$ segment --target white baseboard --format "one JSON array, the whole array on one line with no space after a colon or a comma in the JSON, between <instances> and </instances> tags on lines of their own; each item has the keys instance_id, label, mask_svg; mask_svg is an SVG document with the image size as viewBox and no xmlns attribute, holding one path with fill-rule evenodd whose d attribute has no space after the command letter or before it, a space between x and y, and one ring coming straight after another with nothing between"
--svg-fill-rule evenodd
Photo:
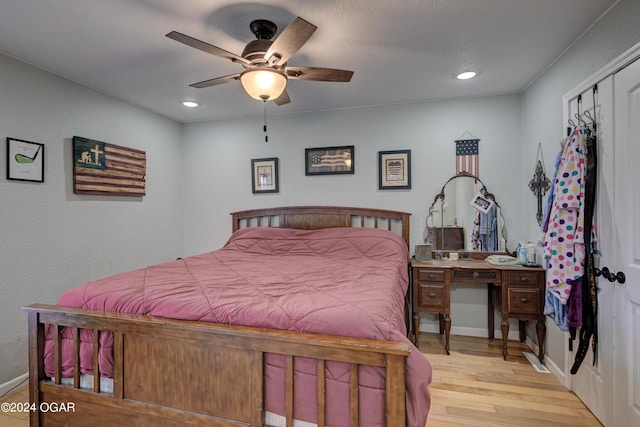
<instances>
[{"instance_id":1,"label":"white baseboard","mask_svg":"<svg viewBox=\"0 0 640 427\"><path fill-rule=\"evenodd\" d=\"M0 385L0 397L11 391L15 388L19 387L22 383L26 383L28 379L28 372L21 375Z\"/></svg>"}]
</instances>

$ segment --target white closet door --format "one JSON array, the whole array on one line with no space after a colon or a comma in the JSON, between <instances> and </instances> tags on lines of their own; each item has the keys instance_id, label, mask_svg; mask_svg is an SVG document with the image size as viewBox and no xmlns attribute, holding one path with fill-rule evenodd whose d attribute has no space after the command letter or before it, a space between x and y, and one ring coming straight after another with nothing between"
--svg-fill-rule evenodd
<instances>
[{"instance_id":1,"label":"white closet door","mask_svg":"<svg viewBox=\"0 0 640 427\"><path fill-rule=\"evenodd\" d=\"M608 266L616 272L621 271L626 275L626 284L616 284L614 337L615 353L615 426L640 426L640 61L637 61L614 75L615 95L615 164L616 168L615 181L615 222L616 264Z\"/></svg>"},{"instance_id":2,"label":"white closet door","mask_svg":"<svg viewBox=\"0 0 640 427\"><path fill-rule=\"evenodd\" d=\"M598 296L599 303L598 312L598 362L593 365L593 353L589 351L576 375L571 375L569 371L573 364L580 340L575 340L573 344L574 351L569 353L570 358L565 374L570 376L571 389L577 395L605 426L612 426L614 417L614 404L612 396L614 395L613 340L613 297L615 288L605 279L601 277L597 280L599 289ZM598 231L597 247L601 255L595 258L596 266L612 265L614 252L613 236L614 172L613 77L609 77L599 83L596 99L595 117L593 106L593 91L591 87L581 94L580 112L589 111L597 120L597 143L598 165L597 190L594 222ZM569 104L568 113L573 122L579 123L574 114L578 113L578 104L575 97Z\"/></svg>"}]
</instances>

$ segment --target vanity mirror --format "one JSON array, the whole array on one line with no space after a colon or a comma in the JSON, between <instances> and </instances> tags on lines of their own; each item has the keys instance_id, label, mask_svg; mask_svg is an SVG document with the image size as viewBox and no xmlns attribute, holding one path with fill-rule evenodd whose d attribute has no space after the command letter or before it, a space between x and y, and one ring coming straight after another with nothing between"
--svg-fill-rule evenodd
<instances>
[{"instance_id":1,"label":"vanity mirror","mask_svg":"<svg viewBox=\"0 0 640 427\"><path fill-rule=\"evenodd\" d=\"M427 217L425 242L431 244L434 250L474 252L507 252L506 232L501 208L494 196L479 178L463 171L447 180L440 192L435 196Z\"/></svg>"}]
</instances>

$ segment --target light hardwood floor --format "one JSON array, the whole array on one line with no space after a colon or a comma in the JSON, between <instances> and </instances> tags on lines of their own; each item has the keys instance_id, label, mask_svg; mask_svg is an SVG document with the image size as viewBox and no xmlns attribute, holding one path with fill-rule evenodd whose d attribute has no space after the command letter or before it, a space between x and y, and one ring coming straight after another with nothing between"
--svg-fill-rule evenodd
<instances>
[{"instance_id":1,"label":"light hardwood floor","mask_svg":"<svg viewBox=\"0 0 640 427\"><path fill-rule=\"evenodd\" d=\"M29 413L20 413L0 411L0 427L29 427ZM4 396L0 400L0 402L20 402L24 403L29 401L29 393L26 385L23 385L15 391Z\"/></svg>"},{"instance_id":2,"label":"light hardwood floor","mask_svg":"<svg viewBox=\"0 0 640 427\"><path fill-rule=\"evenodd\" d=\"M552 373L538 373L524 356L523 351L532 352L527 346L516 341L508 341L509 358L505 362L502 357L502 341L497 339L492 342L485 338L451 336L451 355L446 355L442 336L435 334L420 334L420 349L432 363L434 372L431 388L432 404L427 427L503 427L598 426L602 425L575 395L566 389Z\"/></svg>"},{"instance_id":3,"label":"light hardwood floor","mask_svg":"<svg viewBox=\"0 0 640 427\"><path fill-rule=\"evenodd\" d=\"M501 356L501 340L490 341L485 338L451 336L451 355L446 356L442 337L437 334L420 334L420 349L433 364L434 376L431 388L432 404L427 427L499 427L602 426L574 394L566 390L552 374L537 373L521 352L531 350L515 341L509 343L510 358L505 362ZM28 427L28 414L0 413L0 427ZM10 395L3 397L0 401L28 402L28 393L25 385Z\"/></svg>"}]
</instances>

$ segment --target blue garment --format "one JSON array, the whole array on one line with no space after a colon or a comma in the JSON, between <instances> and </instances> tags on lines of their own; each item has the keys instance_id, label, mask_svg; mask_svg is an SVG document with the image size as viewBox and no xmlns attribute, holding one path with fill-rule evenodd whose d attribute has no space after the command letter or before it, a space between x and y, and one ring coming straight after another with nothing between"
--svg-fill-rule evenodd
<instances>
[{"instance_id":1,"label":"blue garment","mask_svg":"<svg viewBox=\"0 0 640 427\"><path fill-rule=\"evenodd\" d=\"M497 207L494 202L486 213L479 211L479 230L480 250L485 251L498 251L498 228ZM484 187L479 191L483 196L485 193L485 189Z\"/></svg>"},{"instance_id":2,"label":"blue garment","mask_svg":"<svg viewBox=\"0 0 640 427\"><path fill-rule=\"evenodd\" d=\"M541 230L538 242L538 245L544 247L544 243L548 226L549 217L554 197L554 183L556 182L557 176L561 161L563 152L562 148L557 155L554 166L555 168L552 181L551 179L552 186L551 184L544 210L543 218L541 224Z\"/></svg>"},{"instance_id":3,"label":"blue garment","mask_svg":"<svg viewBox=\"0 0 640 427\"><path fill-rule=\"evenodd\" d=\"M562 304L559 298L556 297L554 293L547 289L545 293L545 301L544 314L552 318L562 331L569 331L568 318L568 308L566 304Z\"/></svg>"},{"instance_id":4,"label":"blue garment","mask_svg":"<svg viewBox=\"0 0 640 427\"><path fill-rule=\"evenodd\" d=\"M497 208L494 203L490 208L487 213L481 212L479 216L480 220L479 230L481 242L481 250L486 251L498 251L497 226Z\"/></svg>"}]
</instances>

